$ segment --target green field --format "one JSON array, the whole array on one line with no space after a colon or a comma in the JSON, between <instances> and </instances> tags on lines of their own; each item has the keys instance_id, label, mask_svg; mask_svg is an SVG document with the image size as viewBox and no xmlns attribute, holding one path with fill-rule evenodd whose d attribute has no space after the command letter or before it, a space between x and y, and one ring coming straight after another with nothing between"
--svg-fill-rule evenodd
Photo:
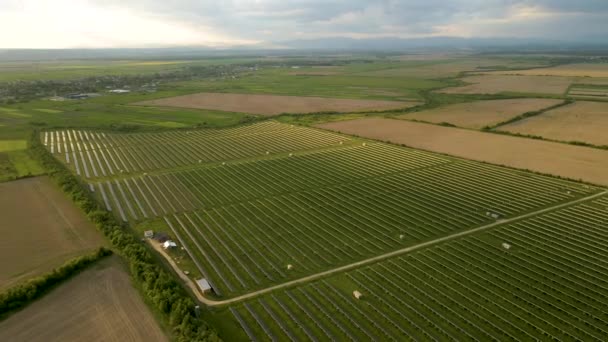
<instances>
[{"instance_id":1,"label":"green field","mask_svg":"<svg viewBox=\"0 0 608 342\"><path fill-rule=\"evenodd\" d=\"M221 111L136 106L135 102L202 92L225 92L389 100L416 100L425 103L412 111L477 100L512 98L513 94L439 94L433 90L462 84L463 76L480 71L522 69L557 64L559 57L459 55L426 60L408 60L408 56L251 57L186 60L122 60L27 63L0 63L0 85L17 80L59 80L66 82L97 75L140 76L177 71L195 66L232 65L234 69L214 76L168 79L157 83L152 91L134 88L130 94L109 94L106 86L96 90L101 96L83 100L51 101L48 97L0 103L0 182L45 172L28 154L26 140L34 130L49 152L79 178L99 205L117 218L121 229L132 229L139 238L146 229L167 233L179 246L167 251L177 280L207 278L214 290L203 297L202 317L218 329L223 340L312 340L480 340L608 340L608 196L605 188L306 127L313 123L367 116L397 116L404 112L284 115L272 119ZM602 96L606 86L578 85L571 87L567 96ZM355 300L353 291L360 291L364 297Z\"/></svg>"}]
</instances>

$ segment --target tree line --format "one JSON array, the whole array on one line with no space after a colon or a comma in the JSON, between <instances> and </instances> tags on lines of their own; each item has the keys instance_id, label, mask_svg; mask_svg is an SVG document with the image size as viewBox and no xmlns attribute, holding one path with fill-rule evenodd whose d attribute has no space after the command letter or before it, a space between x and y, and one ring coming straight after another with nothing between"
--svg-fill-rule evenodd
<instances>
[{"instance_id":1,"label":"tree line","mask_svg":"<svg viewBox=\"0 0 608 342\"><path fill-rule=\"evenodd\" d=\"M171 329L176 341L220 341L216 331L198 316L195 310L196 304L175 278L160 266L150 252L131 230L117 221L110 213L102 209L84 185L59 161L52 156L42 144L39 138L39 133L36 129L29 140L29 152L34 159L38 160L45 169L50 178L54 180L71 199L85 212L88 217L111 242L116 252L128 261L132 277L149 303L153 304Z\"/></svg>"},{"instance_id":2,"label":"tree line","mask_svg":"<svg viewBox=\"0 0 608 342\"><path fill-rule=\"evenodd\" d=\"M10 313L24 307L34 300L40 297L61 283L77 274L88 266L101 259L112 254L111 250L102 247L93 253L75 258L46 274L29 280L0 293L0 319L5 317Z\"/></svg>"}]
</instances>

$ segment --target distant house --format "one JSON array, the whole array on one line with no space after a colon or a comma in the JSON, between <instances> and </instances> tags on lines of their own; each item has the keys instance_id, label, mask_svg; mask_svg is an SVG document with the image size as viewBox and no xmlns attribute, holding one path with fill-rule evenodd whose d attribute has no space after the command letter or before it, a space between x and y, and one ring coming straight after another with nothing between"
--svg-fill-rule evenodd
<instances>
[{"instance_id":1,"label":"distant house","mask_svg":"<svg viewBox=\"0 0 608 342\"><path fill-rule=\"evenodd\" d=\"M511 245L505 242L503 244L502 242L502 247L507 250L509 250L511 247Z\"/></svg>"},{"instance_id":2,"label":"distant house","mask_svg":"<svg viewBox=\"0 0 608 342\"><path fill-rule=\"evenodd\" d=\"M202 293L206 293L213 289L212 288L208 281L204 278L199 278L201 279L196 280L196 282Z\"/></svg>"},{"instance_id":3,"label":"distant house","mask_svg":"<svg viewBox=\"0 0 608 342\"><path fill-rule=\"evenodd\" d=\"M89 95L87 94L76 93L66 94L65 98L70 99L85 99L89 97Z\"/></svg>"},{"instance_id":4,"label":"distant house","mask_svg":"<svg viewBox=\"0 0 608 342\"><path fill-rule=\"evenodd\" d=\"M150 230L148 230L144 232L144 237L150 239L154 237L154 231Z\"/></svg>"},{"instance_id":5,"label":"distant house","mask_svg":"<svg viewBox=\"0 0 608 342\"><path fill-rule=\"evenodd\" d=\"M168 240L163 243L163 248L166 249L173 248L177 247L177 244L174 242L170 240Z\"/></svg>"},{"instance_id":6,"label":"distant house","mask_svg":"<svg viewBox=\"0 0 608 342\"><path fill-rule=\"evenodd\" d=\"M355 290L354 292L353 290L353 295L356 299L360 299L362 297L362 293L358 292L360 291Z\"/></svg>"}]
</instances>

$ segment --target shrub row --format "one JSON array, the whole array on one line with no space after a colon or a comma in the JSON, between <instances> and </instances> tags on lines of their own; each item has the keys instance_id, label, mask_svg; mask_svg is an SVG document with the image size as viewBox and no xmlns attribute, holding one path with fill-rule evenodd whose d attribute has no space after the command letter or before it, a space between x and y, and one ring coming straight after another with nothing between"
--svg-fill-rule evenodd
<instances>
[{"instance_id":1,"label":"shrub row","mask_svg":"<svg viewBox=\"0 0 608 342\"><path fill-rule=\"evenodd\" d=\"M35 130L32 135L29 142L29 151L33 158L40 162L51 179L55 181L87 215L88 217L111 242L117 252L127 260L130 266L132 277L149 303L155 306L171 329L176 341L219 341L216 331L208 326L208 324L199 318L195 309L196 304L175 278L160 266L150 252L132 232L120 223L108 212L102 209L83 183L77 178L60 162L52 156L42 144L39 138L39 132Z\"/></svg>"},{"instance_id":2,"label":"shrub row","mask_svg":"<svg viewBox=\"0 0 608 342\"><path fill-rule=\"evenodd\" d=\"M112 254L111 250L101 247L95 252L91 254L75 258L46 274L29 280L13 287L0 294L0 318L4 318L9 313L22 308L34 300L40 297L62 282L77 274L88 266L104 257Z\"/></svg>"}]
</instances>

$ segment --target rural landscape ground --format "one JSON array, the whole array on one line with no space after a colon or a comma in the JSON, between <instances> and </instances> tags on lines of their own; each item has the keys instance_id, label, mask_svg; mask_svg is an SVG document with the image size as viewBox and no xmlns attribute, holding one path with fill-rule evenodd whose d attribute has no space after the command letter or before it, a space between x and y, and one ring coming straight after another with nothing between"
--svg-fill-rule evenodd
<instances>
[{"instance_id":1,"label":"rural landscape ground","mask_svg":"<svg viewBox=\"0 0 608 342\"><path fill-rule=\"evenodd\" d=\"M59 341L95 339L116 341L213 340L237 341L414 340L519 340L608 341L608 58L599 53L462 53L441 53L254 56L192 59L82 60L0 63L0 233L0 302L61 266L102 246L116 253L59 282L17 309L0 312L0 331L11 341ZM175 241L176 247L164 249L158 236ZM196 282L203 277L212 289L202 293ZM144 232L152 230L157 238L144 238Z\"/></svg>"}]
</instances>

